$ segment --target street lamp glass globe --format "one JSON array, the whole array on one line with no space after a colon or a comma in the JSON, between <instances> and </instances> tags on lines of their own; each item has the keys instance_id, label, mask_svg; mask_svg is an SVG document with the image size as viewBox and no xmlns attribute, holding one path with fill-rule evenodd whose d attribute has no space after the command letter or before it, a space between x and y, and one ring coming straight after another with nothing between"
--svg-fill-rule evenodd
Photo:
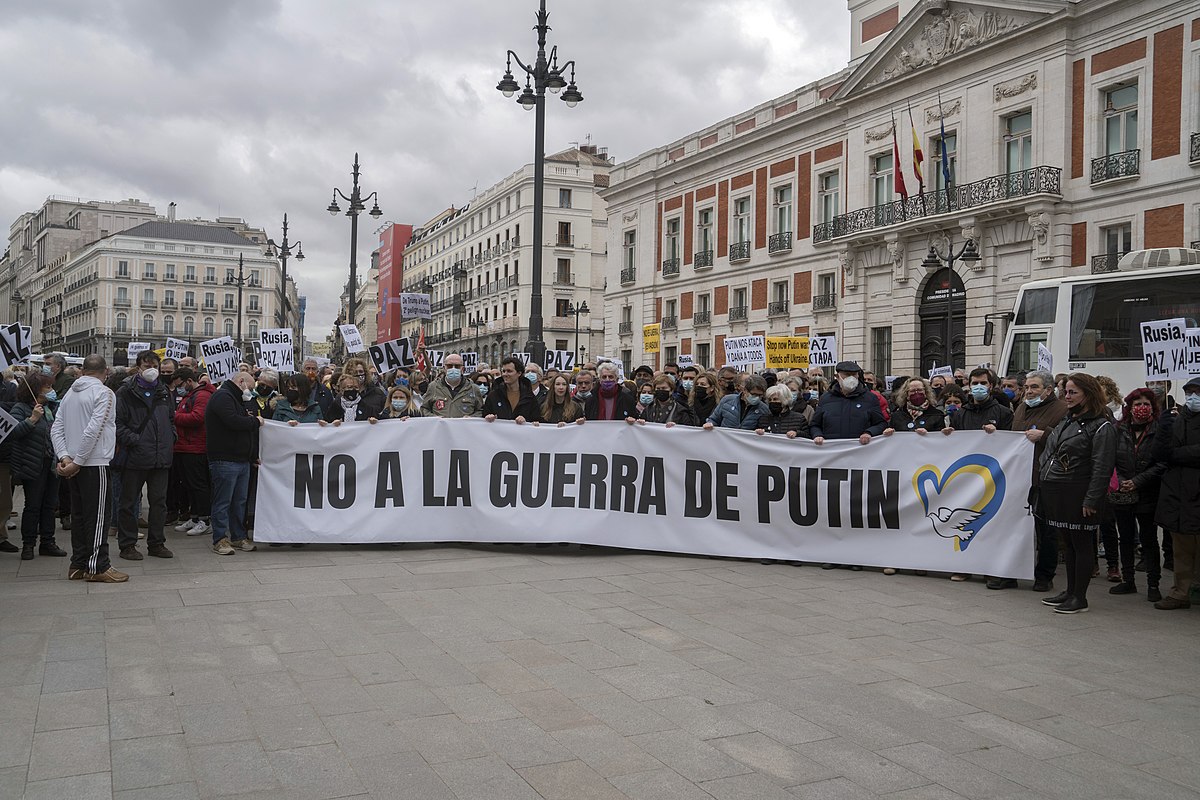
<instances>
[{"instance_id":1,"label":"street lamp glass globe","mask_svg":"<svg viewBox=\"0 0 1200 800\"><path fill-rule=\"evenodd\" d=\"M561 97L568 107L573 108L584 99L573 81L571 82L563 93Z\"/></svg>"},{"instance_id":2,"label":"street lamp glass globe","mask_svg":"<svg viewBox=\"0 0 1200 800\"><path fill-rule=\"evenodd\" d=\"M382 216L382 212L377 203L377 201L369 213L370 216L376 219Z\"/></svg>"},{"instance_id":3,"label":"street lamp glass globe","mask_svg":"<svg viewBox=\"0 0 1200 800\"><path fill-rule=\"evenodd\" d=\"M546 89L553 93L557 94L562 89L567 86L567 82L562 77L560 73L552 72L546 77L545 84Z\"/></svg>"},{"instance_id":4,"label":"street lamp glass globe","mask_svg":"<svg viewBox=\"0 0 1200 800\"><path fill-rule=\"evenodd\" d=\"M927 255L921 265L929 272L934 272L942 267L942 263L934 247L931 246Z\"/></svg>"},{"instance_id":5,"label":"street lamp glass globe","mask_svg":"<svg viewBox=\"0 0 1200 800\"><path fill-rule=\"evenodd\" d=\"M340 208L334 199L326 209L331 216L335 216L340 213Z\"/></svg>"},{"instance_id":6,"label":"street lamp glass globe","mask_svg":"<svg viewBox=\"0 0 1200 800\"><path fill-rule=\"evenodd\" d=\"M515 80L511 72L507 69L502 79L495 87L506 97L511 97L520 89L520 85Z\"/></svg>"},{"instance_id":7,"label":"street lamp glass globe","mask_svg":"<svg viewBox=\"0 0 1200 800\"><path fill-rule=\"evenodd\" d=\"M296 260L303 260L306 258L305 257L301 248L299 250L296 256Z\"/></svg>"}]
</instances>

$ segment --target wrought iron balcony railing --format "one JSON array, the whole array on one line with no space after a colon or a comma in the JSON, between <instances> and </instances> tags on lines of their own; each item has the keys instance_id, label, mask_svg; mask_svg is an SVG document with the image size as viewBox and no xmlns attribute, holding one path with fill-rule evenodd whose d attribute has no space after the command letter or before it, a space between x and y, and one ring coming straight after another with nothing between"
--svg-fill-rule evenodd
<instances>
[{"instance_id":1,"label":"wrought iron balcony railing","mask_svg":"<svg viewBox=\"0 0 1200 800\"><path fill-rule=\"evenodd\" d=\"M631 321L621 321L618 326L618 331L619 335L631 335L633 324Z\"/></svg>"},{"instance_id":2,"label":"wrought iron balcony railing","mask_svg":"<svg viewBox=\"0 0 1200 800\"><path fill-rule=\"evenodd\" d=\"M821 294L813 297L812 304L813 310L830 309L836 309L837 303L837 294Z\"/></svg>"},{"instance_id":3,"label":"wrought iron balcony railing","mask_svg":"<svg viewBox=\"0 0 1200 800\"><path fill-rule=\"evenodd\" d=\"M1091 263L1091 273L1096 274L1114 272L1118 271L1118 264L1120 259L1125 253L1110 253L1099 255L1093 257Z\"/></svg>"},{"instance_id":4,"label":"wrought iron balcony railing","mask_svg":"<svg viewBox=\"0 0 1200 800\"><path fill-rule=\"evenodd\" d=\"M1091 183L1095 184L1114 179L1136 176L1140 174L1140 150L1135 149L1100 157L1092 160L1091 171Z\"/></svg>"},{"instance_id":5,"label":"wrought iron balcony railing","mask_svg":"<svg viewBox=\"0 0 1200 800\"><path fill-rule=\"evenodd\" d=\"M661 320L661 326L663 330L673 330L678 328L678 320L676 316L672 315L670 316L663 316Z\"/></svg>"},{"instance_id":6,"label":"wrought iron balcony railing","mask_svg":"<svg viewBox=\"0 0 1200 800\"><path fill-rule=\"evenodd\" d=\"M751 243L748 241L733 242L729 247L729 258L730 262L739 262L747 260L750 258Z\"/></svg>"},{"instance_id":7,"label":"wrought iron balcony railing","mask_svg":"<svg viewBox=\"0 0 1200 800\"><path fill-rule=\"evenodd\" d=\"M985 206L1017 198L1040 194L1061 195L1061 168L1042 166L1026 170L994 176L970 183L910 197L906 201L898 200L876 206L871 206L836 216L830 221L817 224L814 228L813 243L827 242L834 239L930 216Z\"/></svg>"},{"instance_id":8,"label":"wrought iron balcony railing","mask_svg":"<svg viewBox=\"0 0 1200 800\"><path fill-rule=\"evenodd\" d=\"M713 267L713 249L696 252L693 257L694 261L694 269L699 270Z\"/></svg>"},{"instance_id":9,"label":"wrought iron balcony railing","mask_svg":"<svg viewBox=\"0 0 1200 800\"><path fill-rule=\"evenodd\" d=\"M680 273L680 258L670 258L672 259L667 259L662 262L662 273L664 277L678 276Z\"/></svg>"},{"instance_id":10,"label":"wrought iron balcony railing","mask_svg":"<svg viewBox=\"0 0 1200 800\"><path fill-rule=\"evenodd\" d=\"M565 248L574 248L574 235L567 235L559 234L556 238L556 247Z\"/></svg>"},{"instance_id":11,"label":"wrought iron balcony railing","mask_svg":"<svg viewBox=\"0 0 1200 800\"><path fill-rule=\"evenodd\" d=\"M770 235L768 242L768 253L772 254L791 251L792 247L792 231L785 231Z\"/></svg>"},{"instance_id":12,"label":"wrought iron balcony railing","mask_svg":"<svg viewBox=\"0 0 1200 800\"><path fill-rule=\"evenodd\" d=\"M701 327L711 325L711 312L706 310L705 311L696 311L693 316L693 327Z\"/></svg>"},{"instance_id":13,"label":"wrought iron balcony railing","mask_svg":"<svg viewBox=\"0 0 1200 800\"><path fill-rule=\"evenodd\" d=\"M729 321L744 321L747 319L748 311L748 307L742 304L742 306L729 307L728 316Z\"/></svg>"},{"instance_id":14,"label":"wrought iron balcony railing","mask_svg":"<svg viewBox=\"0 0 1200 800\"><path fill-rule=\"evenodd\" d=\"M620 276L620 281L622 285L626 285L634 283L636 279L636 268L630 268L622 269Z\"/></svg>"},{"instance_id":15,"label":"wrought iron balcony railing","mask_svg":"<svg viewBox=\"0 0 1200 800\"><path fill-rule=\"evenodd\" d=\"M556 285L574 285L574 274L567 272L556 272L553 279L553 283Z\"/></svg>"},{"instance_id":16,"label":"wrought iron balcony railing","mask_svg":"<svg viewBox=\"0 0 1200 800\"><path fill-rule=\"evenodd\" d=\"M787 315L789 310L789 302L786 300L772 301L768 305L768 316L776 316Z\"/></svg>"}]
</instances>

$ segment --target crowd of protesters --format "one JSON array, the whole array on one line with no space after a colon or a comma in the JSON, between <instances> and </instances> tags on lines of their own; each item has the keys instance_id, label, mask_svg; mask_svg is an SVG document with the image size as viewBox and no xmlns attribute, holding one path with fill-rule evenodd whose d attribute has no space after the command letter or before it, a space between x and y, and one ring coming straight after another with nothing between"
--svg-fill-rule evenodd
<instances>
[{"instance_id":1,"label":"crowd of protesters","mask_svg":"<svg viewBox=\"0 0 1200 800\"><path fill-rule=\"evenodd\" d=\"M511 358L468 374L462 355L449 353L435 372L405 367L382 374L366 359L351 358L338 368L308 358L298 373L282 375L244 363L233 377L215 386L194 358L170 359L144 350L130 369L110 369L101 356L89 356L80 368L68 367L60 356L48 356L43 367L11 371L0 385L0 404L18 423L0 445L0 520L12 515L12 485L22 486L19 548L0 530L0 551L25 558L68 556L56 539L56 522L71 533L70 579L105 582L129 580L108 562L108 538L115 537L120 559L172 558L167 532L210 537L215 555L252 552L260 425L266 420L324 426L402 422L414 417L475 418L561 426L594 422L735 429L823 444L830 440L856 440L863 445L894 434L951 435L956 431L1020 431L1034 444L1031 537L1036 543L1033 591L1047 594L1042 602L1065 614L1088 610L1088 586L1105 565L1112 595L1138 595L1136 572L1145 571L1146 599L1162 610L1188 608L1191 582L1200 566L1200 378L1183 386L1184 403L1175 404L1169 382L1152 382L1123 396L1109 378L1037 371L1001 378L985 366L944 375L883 380L850 360L838 363L827 376L821 368L743 372L728 366L714 371L695 365L636 368L627 378L615 362L604 360L567 373ZM1016 588L1014 579L985 577L988 589ZM1163 569L1173 572L1173 584L1164 597L1160 587ZM1050 596L1061 564L1066 587ZM972 575L952 574L951 581L969 581Z\"/></svg>"}]
</instances>

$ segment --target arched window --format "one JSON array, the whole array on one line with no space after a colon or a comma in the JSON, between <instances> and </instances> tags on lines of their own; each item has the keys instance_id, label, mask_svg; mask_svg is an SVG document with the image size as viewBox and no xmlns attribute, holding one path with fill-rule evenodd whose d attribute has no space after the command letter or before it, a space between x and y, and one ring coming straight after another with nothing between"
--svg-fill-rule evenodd
<instances>
[{"instance_id":1,"label":"arched window","mask_svg":"<svg viewBox=\"0 0 1200 800\"><path fill-rule=\"evenodd\" d=\"M195 324L194 317L190 316L185 316L183 323L183 334L189 336L194 334L195 330Z\"/></svg>"},{"instance_id":2,"label":"arched window","mask_svg":"<svg viewBox=\"0 0 1200 800\"><path fill-rule=\"evenodd\" d=\"M154 329L153 324L154 323L153 316L149 314L144 314L142 322L142 330L143 334L152 334Z\"/></svg>"},{"instance_id":3,"label":"arched window","mask_svg":"<svg viewBox=\"0 0 1200 800\"><path fill-rule=\"evenodd\" d=\"M117 332L123 333L128 330L128 319L126 313L118 313L116 316L116 328Z\"/></svg>"},{"instance_id":4,"label":"arched window","mask_svg":"<svg viewBox=\"0 0 1200 800\"><path fill-rule=\"evenodd\" d=\"M163 332L167 335L174 335L174 319L172 315L165 315L163 322Z\"/></svg>"},{"instance_id":5,"label":"arched window","mask_svg":"<svg viewBox=\"0 0 1200 800\"><path fill-rule=\"evenodd\" d=\"M234 325L233 320L227 318L224 322L224 336L232 336L234 332Z\"/></svg>"},{"instance_id":6,"label":"arched window","mask_svg":"<svg viewBox=\"0 0 1200 800\"><path fill-rule=\"evenodd\" d=\"M212 337L215 333L215 320L211 317L205 317L203 325L203 335Z\"/></svg>"}]
</instances>

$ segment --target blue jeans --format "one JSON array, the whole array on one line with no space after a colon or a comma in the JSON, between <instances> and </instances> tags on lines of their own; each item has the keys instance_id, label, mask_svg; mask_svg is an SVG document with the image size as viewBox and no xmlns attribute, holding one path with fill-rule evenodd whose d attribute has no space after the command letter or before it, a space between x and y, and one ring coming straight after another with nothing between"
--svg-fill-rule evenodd
<instances>
[{"instance_id":1,"label":"blue jeans","mask_svg":"<svg viewBox=\"0 0 1200 800\"><path fill-rule=\"evenodd\" d=\"M209 461L209 467L211 482L211 520L213 544L227 537L233 542L238 542L248 538L244 523L251 466L249 462Z\"/></svg>"}]
</instances>

